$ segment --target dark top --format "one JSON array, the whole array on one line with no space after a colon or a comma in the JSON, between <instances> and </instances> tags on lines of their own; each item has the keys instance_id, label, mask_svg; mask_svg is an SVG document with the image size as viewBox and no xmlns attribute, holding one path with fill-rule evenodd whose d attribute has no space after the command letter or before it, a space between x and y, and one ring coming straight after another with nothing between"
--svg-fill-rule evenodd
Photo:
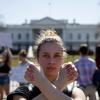
<instances>
[{"instance_id":1,"label":"dark top","mask_svg":"<svg viewBox=\"0 0 100 100\"><path fill-rule=\"evenodd\" d=\"M35 86L30 90L29 89L28 85L25 86L22 86L17 88L14 92L10 93L7 97L7 100L13 100L13 96L17 94L18 95L22 96L28 100L31 100L37 96L42 92ZM67 88L62 92L65 94L71 97L72 95L72 90L70 91L69 92Z\"/></svg>"},{"instance_id":2,"label":"dark top","mask_svg":"<svg viewBox=\"0 0 100 100\"><path fill-rule=\"evenodd\" d=\"M0 63L0 73L7 73L8 74L9 73L11 69L10 66L9 66L6 64Z\"/></svg>"},{"instance_id":3,"label":"dark top","mask_svg":"<svg viewBox=\"0 0 100 100\"><path fill-rule=\"evenodd\" d=\"M96 63L96 65L100 71L100 57L96 57L95 59Z\"/></svg>"}]
</instances>

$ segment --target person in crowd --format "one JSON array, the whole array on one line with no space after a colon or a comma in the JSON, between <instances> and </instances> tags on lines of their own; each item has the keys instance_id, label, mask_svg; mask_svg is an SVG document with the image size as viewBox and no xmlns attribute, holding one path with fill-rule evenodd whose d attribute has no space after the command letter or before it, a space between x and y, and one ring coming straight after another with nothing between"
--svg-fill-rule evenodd
<instances>
[{"instance_id":1,"label":"person in crowd","mask_svg":"<svg viewBox=\"0 0 100 100\"><path fill-rule=\"evenodd\" d=\"M78 75L78 73L75 67L71 62L67 63L64 63L65 50L63 42L59 35L57 35L57 33L53 30L49 29L47 30L43 30L40 32L40 36L37 38L36 45L36 57L38 64L39 65L31 64L29 65L25 73L25 78L28 82L32 84L33 87L25 86L17 88L17 89L8 95L7 100L17 100L21 99L26 100L85 100L85 96L82 90L76 87L74 87L72 91L69 91L67 87L69 83L71 83L75 81Z\"/></svg>"},{"instance_id":2,"label":"person in crowd","mask_svg":"<svg viewBox=\"0 0 100 100\"><path fill-rule=\"evenodd\" d=\"M95 52L95 61L96 61L96 65L98 69L100 71L100 44L96 46L96 52ZM100 98L100 82L98 83L97 91L98 91L99 97ZM100 77L99 75L98 77ZM99 72L100 73L100 72Z\"/></svg>"},{"instance_id":3,"label":"person in crowd","mask_svg":"<svg viewBox=\"0 0 100 100\"><path fill-rule=\"evenodd\" d=\"M9 76L11 68L11 59L12 55L10 49L6 48L8 49L5 49L3 53L1 55L2 59L1 57L0 66L0 100L3 100L4 94L8 95L9 93L10 88L9 84L10 86L10 81Z\"/></svg>"},{"instance_id":4,"label":"person in crowd","mask_svg":"<svg viewBox=\"0 0 100 100\"><path fill-rule=\"evenodd\" d=\"M29 83L25 80L24 76L26 69L29 64L32 64L32 62L27 59L27 51L25 49L21 49L21 51L19 53L19 63L16 67L15 66L12 70L11 80L13 77L13 80L17 81L19 84L20 85L24 85ZM19 75L20 75L20 76L19 77Z\"/></svg>"},{"instance_id":5,"label":"person in crowd","mask_svg":"<svg viewBox=\"0 0 100 100\"><path fill-rule=\"evenodd\" d=\"M80 88L84 91L85 95L89 97L89 100L96 100L95 91L96 93L96 88L93 84L92 79L94 73L96 69L96 64L94 60L88 56L88 50L89 52L87 44L81 44L80 47L79 51L80 53L80 58L75 60L74 63L76 67L77 68L79 73L77 81Z\"/></svg>"}]
</instances>

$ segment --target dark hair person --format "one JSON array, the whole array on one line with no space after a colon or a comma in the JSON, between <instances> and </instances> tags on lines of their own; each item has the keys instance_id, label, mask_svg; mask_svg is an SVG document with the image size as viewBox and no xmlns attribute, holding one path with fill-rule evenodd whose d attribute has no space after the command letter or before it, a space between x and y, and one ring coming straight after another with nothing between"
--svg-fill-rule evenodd
<instances>
[{"instance_id":1,"label":"dark hair person","mask_svg":"<svg viewBox=\"0 0 100 100\"><path fill-rule=\"evenodd\" d=\"M99 70L100 70L100 45L97 45L96 48L95 58L96 64Z\"/></svg>"},{"instance_id":2,"label":"dark hair person","mask_svg":"<svg viewBox=\"0 0 100 100\"><path fill-rule=\"evenodd\" d=\"M67 89L67 85L72 82L74 82L77 77L78 74L76 69L74 65L71 63L64 63L65 50L64 45L61 38L60 38L54 30L42 30L39 37L38 38L36 42L37 47L36 48L36 56L38 64L38 65L33 64L29 65L26 71L25 76L26 80L33 85L33 87L32 92L30 89L29 91L27 87L25 88L21 87L16 90L11 94L8 96L8 99L12 99L12 98L9 97L12 97L13 94L13 100L19 100L19 98L23 98L26 100L68 100L85 100L85 98L84 94L80 89L75 87L73 90L71 95L69 96Z\"/></svg>"},{"instance_id":3,"label":"dark hair person","mask_svg":"<svg viewBox=\"0 0 100 100\"><path fill-rule=\"evenodd\" d=\"M79 86L84 92L87 98L88 96L89 98L89 100L96 100L96 94L95 96L96 88L93 83L92 78L94 74L95 70L96 72L96 67L95 60L89 57L88 54L89 48L88 50L88 45L86 44L81 44L79 49L80 55L80 57L74 61L74 63L79 73L79 75L77 79L77 82Z\"/></svg>"},{"instance_id":4,"label":"dark hair person","mask_svg":"<svg viewBox=\"0 0 100 100\"><path fill-rule=\"evenodd\" d=\"M96 46L96 52L95 52L95 61L96 61L96 65L98 69L100 71L100 44ZM100 98L100 82L98 83L97 91L98 91L99 97ZM100 72L99 72L100 73ZM100 76L99 77L100 77Z\"/></svg>"},{"instance_id":5,"label":"dark hair person","mask_svg":"<svg viewBox=\"0 0 100 100\"><path fill-rule=\"evenodd\" d=\"M5 92L7 96L9 94L9 92L10 86L9 88L10 82L9 75L11 68L11 57L12 55L10 49L7 48L7 50L6 48L2 54L2 60L0 62L0 100L2 100L4 96L4 92Z\"/></svg>"}]
</instances>

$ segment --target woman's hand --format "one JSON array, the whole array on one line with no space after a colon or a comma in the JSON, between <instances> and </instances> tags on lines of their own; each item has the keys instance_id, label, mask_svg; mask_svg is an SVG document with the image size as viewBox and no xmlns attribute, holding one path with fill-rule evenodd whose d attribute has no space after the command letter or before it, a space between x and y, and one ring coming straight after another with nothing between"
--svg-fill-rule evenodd
<instances>
[{"instance_id":1,"label":"woman's hand","mask_svg":"<svg viewBox=\"0 0 100 100\"><path fill-rule=\"evenodd\" d=\"M61 89L62 90L67 84L69 84L75 81L77 78L78 77L78 73L76 68L73 63L70 62L69 63L65 63L65 64L64 63L59 75L59 77L56 83L57 83L57 86L59 87L59 89ZM57 82L58 82L58 83Z\"/></svg>"},{"instance_id":2,"label":"woman's hand","mask_svg":"<svg viewBox=\"0 0 100 100\"><path fill-rule=\"evenodd\" d=\"M43 69L39 69L35 66L37 65L30 64L27 69L25 73L25 79L30 83L37 86L38 88L39 86L43 80L44 76L44 74L42 70Z\"/></svg>"},{"instance_id":3,"label":"woman's hand","mask_svg":"<svg viewBox=\"0 0 100 100\"><path fill-rule=\"evenodd\" d=\"M67 63L63 64L63 69L62 67L61 73L62 76L63 74L62 73L66 73L64 75L64 78L68 81L66 82L70 83L76 80L78 76L78 74L77 70L75 66L72 62Z\"/></svg>"}]
</instances>

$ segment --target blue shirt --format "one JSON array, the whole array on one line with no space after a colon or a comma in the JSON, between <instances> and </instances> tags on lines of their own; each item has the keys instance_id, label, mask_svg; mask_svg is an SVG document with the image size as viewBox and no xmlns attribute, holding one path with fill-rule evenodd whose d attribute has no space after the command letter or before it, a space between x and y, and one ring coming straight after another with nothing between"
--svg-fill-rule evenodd
<instances>
[{"instance_id":1,"label":"blue shirt","mask_svg":"<svg viewBox=\"0 0 100 100\"><path fill-rule=\"evenodd\" d=\"M85 57L81 56L79 59L75 60L75 62L74 63L79 72L78 80L77 80L79 85L88 86L86 85L92 84L92 78L94 73L96 69L96 64L94 60L86 56Z\"/></svg>"}]
</instances>

